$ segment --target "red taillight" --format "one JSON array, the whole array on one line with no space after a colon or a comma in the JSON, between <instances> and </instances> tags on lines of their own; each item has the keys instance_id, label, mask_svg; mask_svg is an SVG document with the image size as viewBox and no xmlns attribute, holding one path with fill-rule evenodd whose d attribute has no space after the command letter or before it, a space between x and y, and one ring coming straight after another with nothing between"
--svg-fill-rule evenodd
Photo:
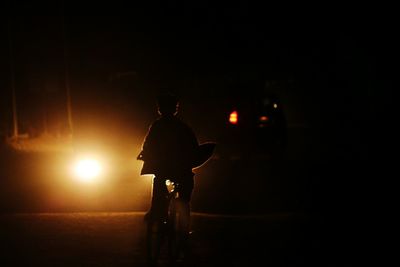
<instances>
[{"instance_id":1,"label":"red taillight","mask_svg":"<svg viewBox=\"0 0 400 267\"><path fill-rule=\"evenodd\" d=\"M237 124L238 122L238 115L237 111L233 111L232 113L231 111L229 118L229 122L232 124Z\"/></svg>"},{"instance_id":2,"label":"red taillight","mask_svg":"<svg viewBox=\"0 0 400 267\"><path fill-rule=\"evenodd\" d=\"M259 121L261 122L265 122L269 121L269 118L266 116L260 116Z\"/></svg>"}]
</instances>

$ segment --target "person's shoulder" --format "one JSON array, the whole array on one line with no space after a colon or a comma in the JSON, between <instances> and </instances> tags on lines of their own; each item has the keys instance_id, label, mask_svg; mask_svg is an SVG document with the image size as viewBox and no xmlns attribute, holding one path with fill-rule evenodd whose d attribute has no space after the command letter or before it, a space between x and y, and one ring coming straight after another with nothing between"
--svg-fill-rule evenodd
<instances>
[{"instance_id":1,"label":"person's shoulder","mask_svg":"<svg viewBox=\"0 0 400 267\"><path fill-rule=\"evenodd\" d=\"M191 128L188 123L187 123L181 119L177 117L175 117L176 121L176 123L180 125L182 128L191 129Z\"/></svg>"},{"instance_id":2,"label":"person's shoulder","mask_svg":"<svg viewBox=\"0 0 400 267\"><path fill-rule=\"evenodd\" d=\"M193 129L190 125L185 122L181 120L179 120L179 124L181 131L181 132L185 134L185 136L195 136L194 130Z\"/></svg>"},{"instance_id":3,"label":"person's shoulder","mask_svg":"<svg viewBox=\"0 0 400 267\"><path fill-rule=\"evenodd\" d=\"M158 117L160 118L155 119L151 125L154 126L154 125L158 125L162 123L162 117Z\"/></svg>"},{"instance_id":4,"label":"person's shoulder","mask_svg":"<svg viewBox=\"0 0 400 267\"><path fill-rule=\"evenodd\" d=\"M149 127L149 130L153 130L159 128L163 123L161 119L162 118L158 118L152 122Z\"/></svg>"},{"instance_id":5,"label":"person's shoulder","mask_svg":"<svg viewBox=\"0 0 400 267\"><path fill-rule=\"evenodd\" d=\"M166 128L175 127L177 126L173 126L181 123L174 117L169 117L161 116L152 123L150 127L154 129L163 128L161 129Z\"/></svg>"},{"instance_id":6,"label":"person's shoulder","mask_svg":"<svg viewBox=\"0 0 400 267\"><path fill-rule=\"evenodd\" d=\"M188 131L192 132L192 128L187 123L177 116L172 116L170 117L162 117L156 122L154 123L157 123L157 128L158 126L163 127L165 124L165 127L173 127L179 130L184 132L188 132Z\"/></svg>"}]
</instances>

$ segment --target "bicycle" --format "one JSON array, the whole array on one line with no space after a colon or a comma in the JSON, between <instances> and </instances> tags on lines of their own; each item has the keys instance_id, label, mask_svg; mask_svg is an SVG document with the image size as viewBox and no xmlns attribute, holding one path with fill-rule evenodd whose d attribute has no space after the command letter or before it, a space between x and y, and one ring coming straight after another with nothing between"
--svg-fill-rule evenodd
<instances>
[{"instance_id":1,"label":"bicycle","mask_svg":"<svg viewBox=\"0 0 400 267\"><path fill-rule=\"evenodd\" d=\"M147 221L146 239L147 247L147 255L149 263L157 264L166 238L168 241L168 258L171 264L176 262L182 254L185 258L189 253L189 248L188 244L189 232L190 210L188 203L181 199L179 195L180 187L179 183L175 183L167 179L165 183L168 193L165 200L166 205L161 208L160 214L156 214L154 219L152 213L146 214L145 221ZM199 145L197 153L192 165L192 170L199 168L205 164L211 157L217 143L208 142ZM143 167L141 171L141 175L148 174L153 174L151 168L147 167L148 168ZM144 159L142 151L136 159L145 161Z\"/></svg>"},{"instance_id":2,"label":"bicycle","mask_svg":"<svg viewBox=\"0 0 400 267\"><path fill-rule=\"evenodd\" d=\"M156 218L147 219L147 231L146 235L147 253L148 260L152 265L156 265L162 255L162 251L167 253L167 257L170 264L174 264L179 260L181 256L185 257L188 253L188 240L190 215L187 204L180 200L179 195L179 184L166 179L166 185L168 192L166 209L165 213L156 215ZM167 250L165 252L164 246L167 240Z\"/></svg>"}]
</instances>

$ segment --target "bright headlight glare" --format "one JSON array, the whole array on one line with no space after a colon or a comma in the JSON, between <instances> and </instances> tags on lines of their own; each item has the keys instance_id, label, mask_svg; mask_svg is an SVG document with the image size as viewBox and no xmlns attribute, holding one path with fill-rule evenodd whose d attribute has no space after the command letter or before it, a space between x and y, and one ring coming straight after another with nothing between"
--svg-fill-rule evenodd
<instances>
[{"instance_id":1,"label":"bright headlight glare","mask_svg":"<svg viewBox=\"0 0 400 267\"><path fill-rule=\"evenodd\" d=\"M77 161L73 169L74 173L79 180L83 182L92 182L97 179L100 175L103 169L99 161L95 159L88 158L84 158Z\"/></svg>"}]
</instances>

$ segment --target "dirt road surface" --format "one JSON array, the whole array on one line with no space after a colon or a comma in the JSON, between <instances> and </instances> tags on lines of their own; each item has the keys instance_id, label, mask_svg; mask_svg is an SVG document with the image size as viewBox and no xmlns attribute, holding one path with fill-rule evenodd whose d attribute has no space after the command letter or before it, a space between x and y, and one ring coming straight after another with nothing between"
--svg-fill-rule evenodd
<instances>
[{"instance_id":1,"label":"dirt road surface","mask_svg":"<svg viewBox=\"0 0 400 267\"><path fill-rule=\"evenodd\" d=\"M92 213L54 213L8 214L0 215L2 248L1 253L2 266L147 266L145 251L145 226L143 220L144 212L128 212L118 213L96 212ZM308 266L312 265L326 266L328 257L325 253L309 220L304 216L292 214L279 214L248 216L238 216L192 213L192 233L190 241L192 252L184 266L253 266ZM161 259L160 266L166 266L166 259Z\"/></svg>"}]
</instances>

